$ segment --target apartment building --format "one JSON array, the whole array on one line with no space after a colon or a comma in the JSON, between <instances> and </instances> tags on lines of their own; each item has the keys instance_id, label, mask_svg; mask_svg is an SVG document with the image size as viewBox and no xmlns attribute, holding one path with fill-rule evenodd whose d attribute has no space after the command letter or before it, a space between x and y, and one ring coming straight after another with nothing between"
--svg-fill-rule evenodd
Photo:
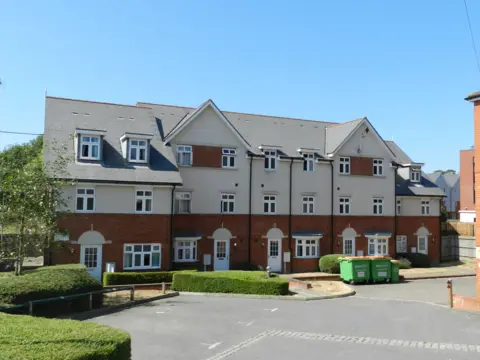
<instances>
[{"instance_id":1,"label":"apartment building","mask_svg":"<svg viewBox=\"0 0 480 360\"><path fill-rule=\"evenodd\" d=\"M68 214L59 222L69 235L59 237L59 246L49 252L50 263L85 263L91 274L99 278L108 264L118 271L187 268L214 270L248 268L249 264L279 272L316 271L320 256L331 253L351 255L394 255L398 253L417 252L428 254L434 262L440 259L440 203L445 194L422 171L422 163L414 162L393 141L384 141L366 117L343 123L334 123L221 111L211 99L195 108L143 103L133 106L46 97L45 141L67 145L72 157L67 170L75 184L65 188ZM56 153L47 150L44 160L49 161Z\"/></svg>"},{"instance_id":2,"label":"apartment building","mask_svg":"<svg viewBox=\"0 0 480 360\"><path fill-rule=\"evenodd\" d=\"M433 173L427 174L429 179L434 183L441 189L443 190L446 196L443 200L443 204L445 208L447 219L459 219L460 195L460 174L435 172Z\"/></svg>"},{"instance_id":3,"label":"apartment building","mask_svg":"<svg viewBox=\"0 0 480 360\"><path fill-rule=\"evenodd\" d=\"M460 205L459 216L461 222L475 222L476 218L475 203L475 151L473 147L470 149L460 150Z\"/></svg>"}]
</instances>

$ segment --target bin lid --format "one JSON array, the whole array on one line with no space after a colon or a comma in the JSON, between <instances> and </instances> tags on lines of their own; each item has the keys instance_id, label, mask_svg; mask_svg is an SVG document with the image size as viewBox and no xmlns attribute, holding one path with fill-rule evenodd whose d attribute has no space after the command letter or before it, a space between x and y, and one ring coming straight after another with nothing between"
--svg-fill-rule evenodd
<instances>
[{"instance_id":1,"label":"bin lid","mask_svg":"<svg viewBox=\"0 0 480 360\"><path fill-rule=\"evenodd\" d=\"M397 260L392 259L391 262L392 263L401 263L399 262L401 261Z\"/></svg>"},{"instance_id":2,"label":"bin lid","mask_svg":"<svg viewBox=\"0 0 480 360\"><path fill-rule=\"evenodd\" d=\"M370 256L369 259L372 260L391 260L391 257L387 256Z\"/></svg>"}]
</instances>

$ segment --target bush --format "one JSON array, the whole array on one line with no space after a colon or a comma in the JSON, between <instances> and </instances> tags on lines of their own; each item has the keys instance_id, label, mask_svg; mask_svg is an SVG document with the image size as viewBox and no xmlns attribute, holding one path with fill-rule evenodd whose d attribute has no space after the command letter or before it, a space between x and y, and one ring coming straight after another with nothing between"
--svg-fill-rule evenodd
<instances>
[{"instance_id":1,"label":"bush","mask_svg":"<svg viewBox=\"0 0 480 360\"><path fill-rule=\"evenodd\" d=\"M340 263L339 259L345 256L341 254L329 254L331 255L326 255L320 258L319 263L319 268L321 272L323 272L335 274L339 274L340 272Z\"/></svg>"},{"instance_id":2,"label":"bush","mask_svg":"<svg viewBox=\"0 0 480 360\"><path fill-rule=\"evenodd\" d=\"M404 258L399 260L399 269L410 269L412 266L411 262L408 259Z\"/></svg>"},{"instance_id":3,"label":"bush","mask_svg":"<svg viewBox=\"0 0 480 360\"><path fill-rule=\"evenodd\" d=\"M131 359L131 343L130 336L125 332L102 325L91 323L68 320L59 320L17 315L0 314L0 329L1 359L8 360L18 359L31 360L125 360Z\"/></svg>"},{"instance_id":4,"label":"bush","mask_svg":"<svg viewBox=\"0 0 480 360\"><path fill-rule=\"evenodd\" d=\"M2 277L0 284L0 304L8 306L24 304L30 301L61 296L78 294L102 290L102 285L90 276L83 265L67 265L65 266L50 266L28 271L21 275L15 276ZM51 314L55 314L65 311L80 311L88 308L88 297L72 300L70 304L63 301L54 302L35 305L35 313L42 313L42 309ZM95 306L101 304L102 296L95 296Z\"/></svg>"},{"instance_id":5,"label":"bush","mask_svg":"<svg viewBox=\"0 0 480 360\"><path fill-rule=\"evenodd\" d=\"M192 272L196 272L196 270L183 270L181 271L175 271L153 272L120 272L104 273L103 278L103 286L116 285L146 284L153 283L172 282L174 273Z\"/></svg>"},{"instance_id":6,"label":"bush","mask_svg":"<svg viewBox=\"0 0 480 360\"><path fill-rule=\"evenodd\" d=\"M287 279L276 276L267 279L264 271L220 271L218 272L190 273L178 273L174 274L172 288L178 291L217 293L259 294L262 295L287 295L289 283Z\"/></svg>"}]
</instances>

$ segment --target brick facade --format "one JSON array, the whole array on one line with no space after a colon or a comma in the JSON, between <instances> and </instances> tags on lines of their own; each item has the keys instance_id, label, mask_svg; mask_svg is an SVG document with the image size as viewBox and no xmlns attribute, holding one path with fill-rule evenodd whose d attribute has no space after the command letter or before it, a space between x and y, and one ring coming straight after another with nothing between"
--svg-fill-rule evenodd
<instances>
[{"instance_id":1,"label":"brick facade","mask_svg":"<svg viewBox=\"0 0 480 360\"><path fill-rule=\"evenodd\" d=\"M206 146L196 145L192 145L192 155L193 157L192 162L192 166L201 167L205 167L222 168L221 160L222 161L222 147Z\"/></svg>"},{"instance_id":2,"label":"brick facade","mask_svg":"<svg viewBox=\"0 0 480 360\"><path fill-rule=\"evenodd\" d=\"M350 173L352 175L372 176L373 174L373 160L372 158L364 157L350 157L351 166Z\"/></svg>"},{"instance_id":3,"label":"brick facade","mask_svg":"<svg viewBox=\"0 0 480 360\"><path fill-rule=\"evenodd\" d=\"M475 210L474 191L474 157L474 149L469 149L467 150L461 150L460 153L460 206L459 210Z\"/></svg>"},{"instance_id":4,"label":"brick facade","mask_svg":"<svg viewBox=\"0 0 480 360\"><path fill-rule=\"evenodd\" d=\"M474 155L476 159L480 158L480 100L474 101L474 144L475 150ZM477 300L480 301L480 258L478 258L478 249L480 246L480 222L477 221L475 224L476 229L475 230L477 252L477 256L476 263L477 261L476 272L476 292ZM475 191L475 207L477 214L480 210L480 191ZM474 172L475 170L475 184L479 184L480 178L480 170L478 166L476 166Z\"/></svg>"}]
</instances>

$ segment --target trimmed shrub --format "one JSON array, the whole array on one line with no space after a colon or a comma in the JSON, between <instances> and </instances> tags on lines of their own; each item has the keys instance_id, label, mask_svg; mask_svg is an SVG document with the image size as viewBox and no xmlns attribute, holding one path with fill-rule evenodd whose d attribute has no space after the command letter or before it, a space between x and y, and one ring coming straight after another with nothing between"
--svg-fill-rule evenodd
<instances>
[{"instance_id":1,"label":"trimmed shrub","mask_svg":"<svg viewBox=\"0 0 480 360\"><path fill-rule=\"evenodd\" d=\"M103 286L116 285L145 284L166 282L170 283L173 279L173 275L177 273L190 272L196 272L196 270L182 270L180 271L149 272L120 272L104 273L103 278Z\"/></svg>"},{"instance_id":2,"label":"trimmed shrub","mask_svg":"<svg viewBox=\"0 0 480 360\"><path fill-rule=\"evenodd\" d=\"M340 263L339 259L345 256L342 254L330 254L328 255L322 256L319 261L319 268L321 272L324 272L334 274L339 274L340 272Z\"/></svg>"},{"instance_id":3,"label":"trimmed shrub","mask_svg":"<svg viewBox=\"0 0 480 360\"><path fill-rule=\"evenodd\" d=\"M64 266L50 266L28 271L21 275L15 276L2 277L2 281L0 281L0 304L7 306L24 304L30 301L48 298L85 293L102 290L102 285L90 276L83 265L68 265ZM69 302L61 301L35 305L35 313L54 315L66 311L82 311L88 307L88 297L74 299ZM94 306L99 306L103 297L100 295L94 297Z\"/></svg>"},{"instance_id":4,"label":"trimmed shrub","mask_svg":"<svg viewBox=\"0 0 480 360\"><path fill-rule=\"evenodd\" d=\"M264 271L217 271L219 272L187 273L178 273L174 274L172 288L178 291L196 292L217 293L259 294L260 295L287 295L289 283L287 279L276 276L267 279Z\"/></svg>"},{"instance_id":5,"label":"trimmed shrub","mask_svg":"<svg viewBox=\"0 0 480 360\"><path fill-rule=\"evenodd\" d=\"M91 323L68 320L59 320L17 315L0 314L0 329L1 359L8 360L20 359L33 360L131 360L131 340L129 334L123 331L111 328L107 326Z\"/></svg>"},{"instance_id":6,"label":"trimmed shrub","mask_svg":"<svg viewBox=\"0 0 480 360\"><path fill-rule=\"evenodd\" d=\"M412 266L411 262L408 259L404 258L399 260L399 268L402 269L410 269Z\"/></svg>"}]
</instances>

